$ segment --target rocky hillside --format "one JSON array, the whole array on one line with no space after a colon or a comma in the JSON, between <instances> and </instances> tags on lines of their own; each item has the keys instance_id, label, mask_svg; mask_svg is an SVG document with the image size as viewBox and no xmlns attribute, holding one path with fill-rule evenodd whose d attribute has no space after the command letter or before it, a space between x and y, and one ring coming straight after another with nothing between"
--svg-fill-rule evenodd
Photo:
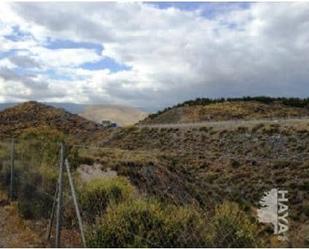
<instances>
[{"instance_id":1,"label":"rocky hillside","mask_svg":"<svg viewBox=\"0 0 309 249\"><path fill-rule=\"evenodd\" d=\"M57 108L65 109L67 111L71 113L76 114L80 113L84 111L86 105L82 104L71 103L65 102L42 102L43 104ZM8 108L13 107L21 103L13 102L9 102L7 103L0 103L0 111L2 111Z\"/></svg>"},{"instance_id":2,"label":"rocky hillside","mask_svg":"<svg viewBox=\"0 0 309 249\"><path fill-rule=\"evenodd\" d=\"M102 137L101 144L104 148L89 150L83 152L87 162L101 162L102 168L115 170L118 174L128 177L140 190L163 200L168 200L179 203L194 203L209 212L215 203L227 200L236 202L255 213L264 192L274 188L289 190L289 215L290 231L289 236L292 246L305 246L306 230L309 225L309 148L309 120L305 119L301 121L265 123L261 120L259 124L248 122L243 122L227 127L213 126L207 126L195 128L188 127L180 128L130 127L116 130ZM260 224L259 227L264 229L263 231L271 236L272 230Z\"/></svg>"},{"instance_id":3,"label":"rocky hillside","mask_svg":"<svg viewBox=\"0 0 309 249\"><path fill-rule=\"evenodd\" d=\"M309 105L294 104L275 99L269 102L265 101L256 100L253 98L249 100L236 99L205 102L199 101L186 102L151 115L140 123L143 124L152 124L185 123L189 123L209 121L243 120L278 118L284 118L307 117L309 116Z\"/></svg>"},{"instance_id":4,"label":"rocky hillside","mask_svg":"<svg viewBox=\"0 0 309 249\"><path fill-rule=\"evenodd\" d=\"M93 136L97 133L103 130L103 127L96 123L74 114L69 113L62 109L60 109L36 102L30 101L31 102L26 102L4 110L5 111L0 112L0 136L5 137L21 134L25 130L29 128L38 128L47 127L53 129L59 130L65 134L70 135L81 138L89 136Z\"/></svg>"},{"instance_id":5,"label":"rocky hillside","mask_svg":"<svg viewBox=\"0 0 309 249\"><path fill-rule=\"evenodd\" d=\"M147 115L147 113L141 111L135 108L131 107L124 106L108 105L90 105L85 107L85 110L81 113L79 115L89 120L100 123L104 120L109 120L116 123L120 126L125 126L132 125L144 119Z\"/></svg>"}]
</instances>

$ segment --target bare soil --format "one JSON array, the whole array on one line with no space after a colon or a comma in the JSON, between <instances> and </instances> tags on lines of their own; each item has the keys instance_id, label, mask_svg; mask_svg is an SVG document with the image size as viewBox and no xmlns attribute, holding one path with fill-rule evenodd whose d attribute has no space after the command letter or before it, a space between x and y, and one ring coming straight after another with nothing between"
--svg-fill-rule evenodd
<instances>
[{"instance_id":1,"label":"bare soil","mask_svg":"<svg viewBox=\"0 0 309 249\"><path fill-rule=\"evenodd\" d=\"M10 247L8 248L15 247L40 247L44 246L44 245L36 233L33 232L24 222L19 216L17 210L16 203L8 204L4 195L0 193L0 247Z\"/></svg>"}]
</instances>

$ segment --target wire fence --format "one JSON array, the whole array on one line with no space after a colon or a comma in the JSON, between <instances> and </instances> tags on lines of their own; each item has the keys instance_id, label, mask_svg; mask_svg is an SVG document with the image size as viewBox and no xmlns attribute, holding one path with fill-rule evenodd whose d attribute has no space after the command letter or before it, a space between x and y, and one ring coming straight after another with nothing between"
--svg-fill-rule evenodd
<instances>
[{"instance_id":1,"label":"wire fence","mask_svg":"<svg viewBox=\"0 0 309 249\"><path fill-rule=\"evenodd\" d=\"M10 201L16 202L20 215L25 219L41 221L38 228L46 245L58 247L82 246L93 247L252 247L268 245L271 234L265 227L258 225L253 207L260 198L268 186L259 186L231 188L233 181L239 181L233 177L214 184L212 178L218 177L219 171L214 176L202 173L198 178L187 168L168 165L151 157L141 164L138 152L116 150L112 148L74 144L64 144L44 139L12 139L0 141L0 188L7 194ZM307 169L305 165L309 160L309 153L305 153L295 158L281 155L282 158L303 168L302 175L297 175L297 180L306 179ZM303 191L298 191L299 186L293 186L290 182L284 183L277 182L276 175L273 180L269 175L269 180L277 186L283 186L297 196L300 192L306 197L307 184L301 185ZM268 164L273 167L273 158L249 157L244 159ZM238 160L236 156L226 154L218 156L217 160ZM300 212L295 219L304 216L304 211ZM304 232L297 235L304 241ZM256 194L251 198L252 188Z\"/></svg>"}]
</instances>

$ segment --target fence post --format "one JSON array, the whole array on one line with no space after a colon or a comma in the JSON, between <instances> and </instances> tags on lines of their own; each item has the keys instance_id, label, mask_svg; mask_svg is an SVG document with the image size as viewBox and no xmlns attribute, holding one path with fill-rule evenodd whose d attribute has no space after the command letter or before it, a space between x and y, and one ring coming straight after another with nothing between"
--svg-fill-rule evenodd
<instances>
[{"instance_id":1,"label":"fence post","mask_svg":"<svg viewBox=\"0 0 309 249\"><path fill-rule=\"evenodd\" d=\"M64 159L64 145L62 142L60 145L60 162L59 171L58 190L57 203L56 222L56 235L55 246L56 248L60 248L61 233L62 221L62 211L63 191L63 179Z\"/></svg>"},{"instance_id":2,"label":"fence post","mask_svg":"<svg viewBox=\"0 0 309 249\"><path fill-rule=\"evenodd\" d=\"M66 159L65 162L65 164L68 176L70 186L72 194L74 204L77 217L78 220L81 237L81 242L82 240L83 247L86 247L86 243L83 228L82 221L78 204L77 199L73 182L71 175L69 161L68 163L68 159Z\"/></svg>"},{"instance_id":3,"label":"fence post","mask_svg":"<svg viewBox=\"0 0 309 249\"><path fill-rule=\"evenodd\" d=\"M50 217L47 233L46 238L48 240L50 240L52 228L54 221L55 211L57 202L58 192L58 187L57 185L53 201L53 204Z\"/></svg>"},{"instance_id":4,"label":"fence post","mask_svg":"<svg viewBox=\"0 0 309 249\"><path fill-rule=\"evenodd\" d=\"M15 140L16 139L12 138L11 143L11 156L10 173L10 189L9 191L10 201L13 201L13 191L14 183L13 185L14 179L14 171L15 155Z\"/></svg>"}]
</instances>

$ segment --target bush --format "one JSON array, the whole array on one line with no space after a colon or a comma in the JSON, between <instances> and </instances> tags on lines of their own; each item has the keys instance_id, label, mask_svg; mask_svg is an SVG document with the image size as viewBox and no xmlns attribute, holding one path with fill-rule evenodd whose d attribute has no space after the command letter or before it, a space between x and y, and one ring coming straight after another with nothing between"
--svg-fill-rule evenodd
<instances>
[{"instance_id":1,"label":"bush","mask_svg":"<svg viewBox=\"0 0 309 249\"><path fill-rule=\"evenodd\" d=\"M258 238L256 224L252 223L244 212L240 210L237 204L228 202L225 202L216 208L214 216L212 220L209 234L211 242L213 247L257 247L258 245L256 238Z\"/></svg>"},{"instance_id":2,"label":"bush","mask_svg":"<svg viewBox=\"0 0 309 249\"><path fill-rule=\"evenodd\" d=\"M96 225L90 228L87 237L87 245L90 247L195 247L207 247L206 232L206 228L203 217L193 208L170 206L163 206L159 202L152 200L145 200L139 199L123 203L117 206L112 206L107 209L107 213L98 221Z\"/></svg>"},{"instance_id":3,"label":"bush","mask_svg":"<svg viewBox=\"0 0 309 249\"><path fill-rule=\"evenodd\" d=\"M48 218L52 206L53 200L52 196L55 189L55 182L56 180L53 175L43 174L40 172L23 172L23 175L16 179L20 182L16 185L18 193L18 209L21 214L21 216L27 219L33 219Z\"/></svg>"},{"instance_id":4,"label":"bush","mask_svg":"<svg viewBox=\"0 0 309 249\"><path fill-rule=\"evenodd\" d=\"M148 116L149 119L153 119L162 114L174 108L186 106L191 106L204 105L202 106L218 103L222 103L227 101L230 102L244 101L246 102L255 101L266 104L271 104L277 102L281 103L286 106L304 108L308 108L309 104L309 98L286 98L282 97L276 98L264 96L258 96L254 97L244 96L245 97L235 98L220 98L216 99L202 98L198 98L194 100L189 100L182 103L177 104L172 107L168 107L156 113L153 113Z\"/></svg>"},{"instance_id":5,"label":"bush","mask_svg":"<svg viewBox=\"0 0 309 249\"><path fill-rule=\"evenodd\" d=\"M9 164L5 165L3 164L0 170L0 186L3 191L7 191L8 195L9 193L11 176L11 171L10 166ZM18 166L15 163L15 167L13 177L14 183L13 181L14 186L13 191L13 199L16 199L17 195L17 188L19 184L20 180L21 173L22 173Z\"/></svg>"},{"instance_id":6,"label":"bush","mask_svg":"<svg viewBox=\"0 0 309 249\"><path fill-rule=\"evenodd\" d=\"M104 179L96 179L89 182L84 185L79 192L80 192L80 199L81 207L85 216L93 221L95 217L103 214L109 204L116 204L126 200L131 199L134 194L134 188L126 178L120 177Z\"/></svg>"},{"instance_id":7,"label":"bush","mask_svg":"<svg viewBox=\"0 0 309 249\"><path fill-rule=\"evenodd\" d=\"M31 198L27 197L21 197L18 201L18 209L22 217L26 219L33 219L48 218L52 205L53 201L52 197L41 192L36 191L31 185L28 185L24 187L29 189L27 190L34 190L31 194Z\"/></svg>"},{"instance_id":8,"label":"bush","mask_svg":"<svg viewBox=\"0 0 309 249\"><path fill-rule=\"evenodd\" d=\"M240 162L234 159L230 159L230 165L234 168L239 168L241 166Z\"/></svg>"},{"instance_id":9,"label":"bush","mask_svg":"<svg viewBox=\"0 0 309 249\"><path fill-rule=\"evenodd\" d=\"M304 205L303 207L304 213L308 218L309 216L309 203L305 204Z\"/></svg>"},{"instance_id":10,"label":"bush","mask_svg":"<svg viewBox=\"0 0 309 249\"><path fill-rule=\"evenodd\" d=\"M50 129L46 127L38 129L34 128L30 128L23 132L23 133L20 137L20 141L16 146L16 150L17 156L21 157L24 163L26 161L33 166L43 166L41 165L50 166L54 166L58 164L59 160L59 155L60 147L58 143L59 142L64 140L64 135L58 131Z\"/></svg>"},{"instance_id":11,"label":"bush","mask_svg":"<svg viewBox=\"0 0 309 249\"><path fill-rule=\"evenodd\" d=\"M300 185L300 190L309 191L309 181L304 181L306 182L303 182L301 186Z\"/></svg>"}]
</instances>

